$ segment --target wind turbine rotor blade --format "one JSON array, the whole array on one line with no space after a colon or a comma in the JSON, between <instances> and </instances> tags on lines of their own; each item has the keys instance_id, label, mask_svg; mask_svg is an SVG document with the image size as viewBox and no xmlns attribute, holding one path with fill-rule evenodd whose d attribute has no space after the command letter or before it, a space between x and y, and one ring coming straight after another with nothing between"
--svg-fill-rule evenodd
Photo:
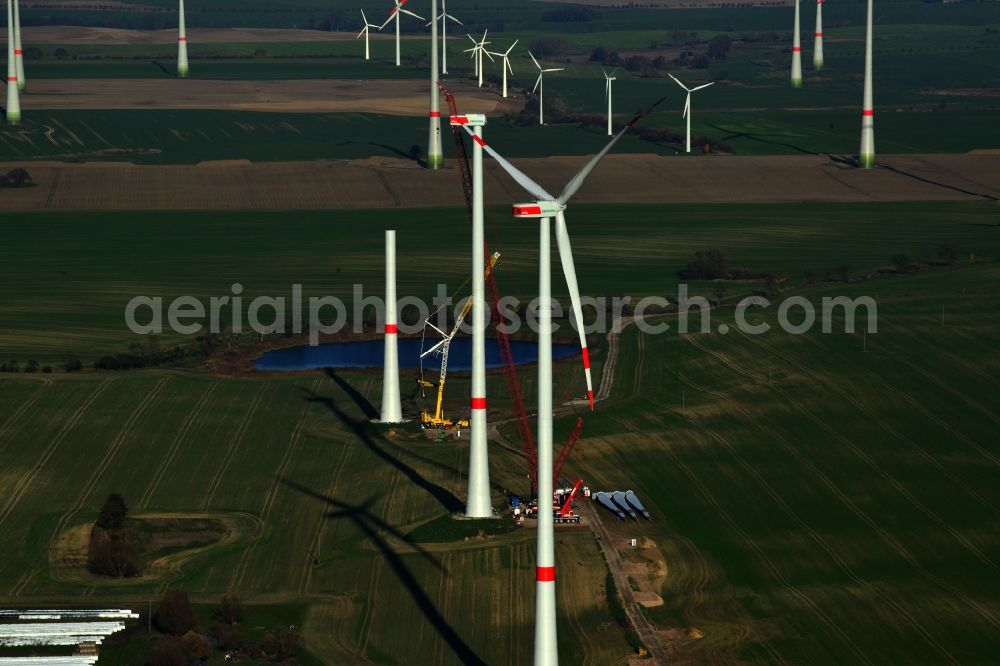
<instances>
[{"instance_id":1,"label":"wind turbine rotor blade","mask_svg":"<svg viewBox=\"0 0 1000 666\"><path fill-rule=\"evenodd\" d=\"M582 306L572 250L564 213L560 211L556 216L556 236L557 246L564 275L570 296L573 314L580 340L582 357L587 385L587 393L591 411L594 411L594 397L589 356L583 319Z\"/></svg>"},{"instance_id":2,"label":"wind turbine rotor blade","mask_svg":"<svg viewBox=\"0 0 1000 666\"><path fill-rule=\"evenodd\" d=\"M447 19L449 19L460 25L464 25L463 23L456 18L448 14L444 14L443 16Z\"/></svg>"},{"instance_id":3,"label":"wind turbine rotor blade","mask_svg":"<svg viewBox=\"0 0 1000 666\"><path fill-rule=\"evenodd\" d=\"M404 13L414 17L420 20L426 20L422 17L408 10L402 9L398 10L402 13Z\"/></svg>"},{"instance_id":4,"label":"wind turbine rotor blade","mask_svg":"<svg viewBox=\"0 0 1000 666\"><path fill-rule=\"evenodd\" d=\"M707 84L705 84L694 88L690 91L692 92L706 88L712 85L716 82L712 82Z\"/></svg>"},{"instance_id":5,"label":"wind turbine rotor blade","mask_svg":"<svg viewBox=\"0 0 1000 666\"><path fill-rule=\"evenodd\" d=\"M560 205L565 205L580 189L589 175L623 136L630 129L642 118L652 112L666 98L662 98L647 109L636 114L618 134L596 155L586 165L566 186L557 201Z\"/></svg>"},{"instance_id":6,"label":"wind turbine rotor blade","mask_svg":"<svg viewBox=\"0 0 1000 666\"><path fill-rule=\"evenodd\" d=\"M515 41L508 49L505 53L504 55L509 55L513 49L517 44L519 40L515 40Z\"/></svg>"},{"instance_id":7,"label":"wind turbine rotor blade","mask_svg":"<svg viewBox=\"0 0 1000 666\"><path fill-rule=\"evenodd\" d=\"M545 73L552 72L564 71L564 68L551 68L549 69L548 69L540 70Z\"/></svg>"},{"instance_id":8,"label":"wind turbine rotor blade","mask_svg":"<svg viewBox=\"0 0 1000 666\"><path fill-rule=\"evenodd\" d=\"M484 49L482 49L482 51L491 61L495 62L495 60L492 56L490 52ZM495 54L498 55L502 55L500 54Z\"/></svg>"},{"instance_id":9,"label":"wind turbine rotor blade","mask_svg":"<svg viewBox=\"0 0 1000 666\"><path fill-rule=\"evenodd\" d=\"M618 68L615 68L611 73L611 77L614 77L616 73Z\"/></svg>"},{"instance_id":10,"label":"wind turbine rotor blade","mask_svg":"<svg viewBox=\"0 0 1000 666\"><path fill-rule=\"evenodd\" d=\"M532 95L538 89L542 82L543 76L541 73L536 81L534 88L532 90Z\"/></svg>"},{"instance_id":11,"label":"wind turbine rotor blade","mask_svg":"<svg viewBox=\"0 0 1000 666\"><path fill-rule=\"evenodd\" d=\"M511 75L515 74L511 64L510 63L509 59L505 55L504 60L505 64Z\"/></svg>"},{"instance_id":12,"label":"wind turbine rotor blade","mask_svg":"<svg viewBox=\"0 0 1000 666\"><path fill-rule=\"evenodd\" d=\"M368 22L366 16L363 10L364 9L361 9L361 13L363 18L363 21L367 26Z\"/></svg>"},{"instance_id":13,"label":"wind turbine rotor blade","mask_svg":"<svg viewBox=\"0 0 1000 666\"><path fill-rule=\"evenodd\" d=\"M363 35L368 31L368 25L366 24L364 28L360 31L356 37L357 40L359 38Z\"/></svg>"},{"instance_id":14,"label":"wind turbine rotor blade","mask_svg":"<svg viewBox=\"0 0 1000 666\"><path fill-rule=\"evenodd\" d=\"M470 40L474 44L478 46L478 42L469 34L467 32L467 36Z\"/></svg>"},{"instance_id":15,"label":"wind turbine rotor blade","mask_svg":"<svg viewBox=\"0 0 1000 666\"><path fill-rule=\"evenodd\" d=\"M684 109L682 114L682 118L686 118L690 110L691 98L690 92L687 97Z\"/></svg>"},{"instance_id":16,"label":"wind turbine rotor blade","mask_svg":"<svg viewBox=\"0 0 1000 666\"><path fill-rule=\"evenodd\" d=\"M482 146L483 150L490 154L511 177L526 191L533 196L541 200L548 201L554 200L553 196L528 176L511 164L490 146L483 141ZM463 125L464 128L471 136L475 137L474 133L467 125Z\"/></svg>"},{"instance_id":17,"label":"wind turbine rotor blade","mask_svg":"<svg viewBox=\"0 0 1000 666\"><path fill-rule=\"evenodd\" d=\"M672 79L682 88L686 91L690 92L690 90L682 83L675 77L672 74L668 73L668 76Z\"/></svg>"},{"instance_id":18,"label":"wind turbine rotor blade","mask_svg":"<svg viewBox=\"0 0 1000 666\"><path fill-rule=\"evenodd\" d=\"M538 62L533 55L529 49L528 53L534 63L539 70L543 69L541 68Z\"/></svg>"}]
</instances>

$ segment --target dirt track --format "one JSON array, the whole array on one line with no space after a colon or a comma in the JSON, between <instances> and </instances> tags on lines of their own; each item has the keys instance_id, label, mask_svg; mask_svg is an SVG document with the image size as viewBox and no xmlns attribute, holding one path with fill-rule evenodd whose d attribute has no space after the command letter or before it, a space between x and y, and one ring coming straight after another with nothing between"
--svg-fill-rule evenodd
<instances>
[{"instance_id":1,"label":"dirt track","mask_svg":"<svg viewBox=\"0 0 1000 666\"><path fill-rule=\"evenodd\" d=\"M359 112L409 116L426 114L428 102L428 82L416 79L388 80L280 80L269 81L150 79L112 79L102 80L38 79L31 82L30 108L34 110L86 109L205 109L305 113ZM453 82L452 86L470 112L497 115L517 108L516 104L462 82Z\"/></svg>"},{"instance_id":2,"label":"dirt track","mask_svg":"<svg viewBox=\"0 0 1000 666\"><path fill-rule=\"evenodd\" d=\"M71 26L25 26L22 31L23 43L29 44L85 45L90 44L113 45L175 44L177 40L177 31L173 29L165 30L129 30L125 29ZM354 40L356 33L296 29L212 28L188 29L188 37L191 43L237 43L320 42ZM371 40L393 39L394 35L373 33ZM5 43L5 33L0 36L0 43Z\"/></svg>"},{"instance_id":3,"label":"dirt track","mask_svg":"<svg viewBox=\"0 0 1000 666\"><path fill-rule=\"evenodd\" d=\"M221 162L187 166L140 166L118 163L67 164L63 163L29 163L27 167L38 187L19 190L0 190L0 210L303 209L407 208L463 205L456 173L451 167L433 173L401 160L371 159L367 160L270 163ZM854 202L918 200L973 200L1000 199L1000 153L981 152L962 155L926 155L882 156L879 161L887 166L869 172L850 168L822 156L725 157L664 157L649 155L610 155L579 194L578 201L596 203L679 203ZM558 191L584 163L585 157L522 159L514 161L551 191ZM526 197L492 161L487 161L487 202L511 203ZM26 165L19 163L3 163L0 172Z\"/></svg>"}]
</instances>

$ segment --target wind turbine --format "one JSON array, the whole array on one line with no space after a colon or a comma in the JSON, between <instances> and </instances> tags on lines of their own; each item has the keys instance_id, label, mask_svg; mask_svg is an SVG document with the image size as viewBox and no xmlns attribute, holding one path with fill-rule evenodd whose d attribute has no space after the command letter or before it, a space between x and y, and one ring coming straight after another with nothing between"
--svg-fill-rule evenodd
<instances>
[{"instance_id":1,"label":"wind turbine","mask_svg":"<svg viewBox=\"0 0 1000 666\"><path fill-rule=\"evenodd\" d=\"M369 36L370 28L375 27L373 28L379 29L380 25L369 23L362 8L361 13L364 26L355 38L357 39L364 35L365 39L365 60L370 60Z\"/></svg>"},{"instance_id":2,"label":"wind turbine","mask_svg":"<svg viewBox=\"0 0 1000 666\"><path fill-rule=\"evenodd\" d=\"M823 35L822 10L825 0L817 0L814 51L813 65L815 70L820 70L824 67L823 46Z\"/></svg>"},{"instance_id":3,"label":"wind turbine","mask_svg":"<svg viewBox=\"0 0 1000 666\"><path fill-rule=\"evenodd\" d=\"M692 113L691 104L691 96L693 92L706 88L714 84L714 82L712 82L690 89L682 83L675 77L671 73L669 75L674 81L687 92L687 96L683 114L687 121L686 146L686 152L691 153L691 117Z\"/></svg>"},{"instance_id":4,"label":"wind turbine","mask_svg":"<svg viewBox=\"0 0 1000 666\"><path fill-rule=\"evenodd\" d=\"M467 35L474 45L472 49L467 49L463 52L471 53L475 63L475 67L478 78L478 86L482 88L484 77L483 57L484 53L491 61L494 61L493 57L485 48L486 45L491 43L486 41L488 29L484 31L483 39L478 42L470 35Z\"/></svg>"},{"instance_id":5,"label":"wind turbine","mask_svg":"<svg viewBox=\"0 0 1000 666\"><path fill-rule=\"evenodd\" d=\"M555 68L543 69L530 51L528 51L529 55L538 69L539 71L539 76L532 91L533 94L537 89L539 92L539 124L544 126L543 106L544 108L544 88L543 81L544 73L563 71L563 68Z\"/></svg>"},{"instance_id":6,"label":"wind turbine","mask_svg":"<svg viewBox=\"0 0 1000 666\"><path fill-rule=\"evenodd\" d=\"M608 109L607 114L607 126L608 136L613 136L612 125L612 119L613 115L612 108L612 82L617 79L614 75L617 69L613 70L610 75L602 67L602 71L606 80L606 96Z\"/></svg>"},{"instance_id":7,"label":"wind turbine","mask_svg":"<svg viewBox=\"0 0 1000 666\"><path fill-rule=\"evenodd\" d=\"M7 22L8 32L7 37L8 55L6 117L8 125L19 125L21 118L17 73L16 66L12 0L7 0Z\"/></svg>"},{"instance_id":8,"label":"wind turbine","mask_svg":"<svg viewBox=\"0 0 1000 666\"><path fill-rule=\"evenodd\" d=\"M515 41L506 52L502 53L496 52L492 52L493 55L503 58L503 63L502 67L503 71L503 97L508 98L508 90L507 79L508 69L512 75L514 73L509 61L509 56L513 49L515 47L519 40L515 40Z\"/></svg>"},{"instance_id":9,"label":"wind turbine","mask_svg":"<svg viewBox=\"0 0 1000 666\"><path fill-rule=\"evenodd\" d=\"M441 0L442 11L435 20L441 20L441 74L448 74L447 67L447 39L446 28L448 19L460 25L464 25L457 18L447 13L446 4L446 0ZM425 27L431 25L431 22L428 22Z\"/></svg>"},{"instance_id":10,"label":"wind turbine","mask_svg":"<svg viewBox=\"0 0 1000 666\"><path fill-rule=\"evenodd\" d=\"M437 49L438 33L437 21L432 19L431 26L430 101L428 141L426 167L433 170L440 169L443 165L443 153L441 136L440 111L440 95L438 81L438 53ZM432 0L432 17L437 17L437 0Z\"/></svg>"},{"instance_id":11,"label":"wind turbine","mask_svg":"<svg viewBox=\"0 0 1000 666\"><path fill-rule=\"evenodd\" d=\"M19 0L14 0L13 13L14 11L14 42L15 64L17 80L17 86L20 93L26 92L26 81L24 73L23 56L23 52L21 40L21 28L19 14Z\"/></svg>"},{"instance_id":12,"label":"wind turbine","mask_svg":"<svg viewBox=\"0 0 1000 666\"><path fill-rule=\"evenodd\" d=\"M791 82L792 88L800 88L802 84L801 53L800 34L800 0L795 0L795 12L792 55Z\"/></svg>"},{"instance_id":13,"label":"wind turbine","mask_svg":"<svg viewBox=\"0 0 1000 666\"><path fill-rule=\"evenodd\" d=\"M538 344L538 408L537 412L538 442L538 519L536 555L536 592L534 666L556 666L558 662L556 615L553 495L553 437L552 432L553 408L552 365L551 218L556 217L556 241L571 300L582 347L582 353L588 386L588 396L593 410L593 395L576 273L564 214L567 204L583 185L587 177L620 139L640 118L658 105L662 98L648 110L632 119L566 186L558 198L554 197L529 177L511 164L481 139L477 141L536 201L513 205L513 215L518 219L540 219L539 251Z\"/></svg>"},{"instance_id":14,"label":"wind turbine","mask_svg":"<svg viewBox=\"0 0 1000 666\"><path fill-rule=\"evenodd\" d=\"M861 140L859 159L859 164L862 168L871 169L875 166L874 131L873 88L873 0L867 0L867 18L864 93Z\"/></svg>"},{"instance_id":15,"label":"wind turbine","mask_svg":"<svg viewBox=\"0 0 1000 666\"><path fill-rule=\"evenodd\" d=\"M396 47L396 59L395 63L398 68L401 65L400 50L401 39L400 26L400 14L404 13L421 20L425 19L410 11L402 8L409 0L394 0L394 6L389 16L383 24L379 27L379 31L383 28L395 17Z\"/></svg>"},{"instance_id":16,"label":"wind turbine","mask_svg":"<svg viewBox=\"0 0 1000 666\"><path fill-rule=\"evenodd\" d=\"M189 72L186 28L186 21L184 0L179 0L179 11L178 54L178 62L177 69L179 77L186 78Z\"/></svg>"}]
</instances>

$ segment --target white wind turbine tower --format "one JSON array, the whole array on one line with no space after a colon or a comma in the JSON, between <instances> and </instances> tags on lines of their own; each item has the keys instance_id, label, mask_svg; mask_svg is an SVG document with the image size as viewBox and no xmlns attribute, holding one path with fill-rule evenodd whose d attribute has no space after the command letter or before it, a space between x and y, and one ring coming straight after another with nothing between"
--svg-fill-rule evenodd
<instances>
[{"instance_id":1,"label":"white wind turbine tower","mask_svg":"<svg viewBox=\"0 0 1000 666\"><path fill-rule=\"evenodd\" d=\"M610 75L602 67L602 71L606 80L606 97L608 110L607 111L607 130L608 136L613 136L612 126L613 108L612 101L612 82L617 79L614 75L618 69L613 70Z\"/></svg>"},{"instance_id":2,"label":"white wind turbine tower","mask_svg":"<svg viewBox=\"0 0 1000 666\"><path fill-rule=\"evenodd\" d=\"M543 79L545 73L563 71L563 68L553 68L543 69L530 51L528 51L529 55L538 69L539 71L539 76L532 91L533 94L537 89L539 92L539 124L544 126L544 88Z\"/></svg>"},{"instance_id":3,"label":"white wind turbine tower","mask_svg":"<svg viewBox=\"0 0 1000 666\"><path fill-rule=\"evenodd\" d=\"M816 11L816 20L813 64L815 70L820 70L824 67L823 44L823 35L822 10L825 0L817 0Z\"/></svg>"},{"instance_id":4,"label":"white wind turbine tower","mask_svg":"<svg viewBox=\"0 0 1000 666\"><path fill-rule=\"evenodd\" d=\"M448 74L447 67L447 32L446 28L448 19L460 25L464 25L457 18L447 13L446 4L446 0L441 0L441 5L442 9L440 14L434 20L441 20L441 74ZM431 22L428 22L425 27L431 25Z\"/></svg>"},{"instance_id":5,"label":"white wind turbine tower","mask_svg":"<svg viewBox=\"0 0 1000 666\"><path fill-rule=\"evenodd\" d=\"M674 81L687 92L686 101L683 114L687 121L686 142L686 152L691 153L691 120L692 112L691 97L693 92L706 88L716 83L712 82L690 89L671 74L669 75Z\"/></svg>"},{"instance_id":6,"label":"white wind turbine tower","mask_svg":"<svg viewBox=\"0 0 1000 666\"><path fill-rule=\"evenodd\" d=\"M7 43L8 49L7 58L8 62L7 79L6 120L9 125L20 125L21 118L17 73L16 66L12 0L7 0Z\"/></svg>"},{"instance_id":7,"label":"white wind turbine tower","mask_svg":"<svg viewBox=\"0 0 1000 666\"><path fill-rule=\"evenodd\" d=\"M364 35L365 39L365 60L370 60L369 36L370 28L380 29L380 25L369 23L362 8L361 13L364 26L355 38L357 39Z\"/></svg>"},{"instance_id":8,"label":"white wind turbine tower","mask_svg":"<svg viewBox=\"0 0 1000 666\"><path fill-rule=\"evenodd\" d=\"M801 54L800 15L800 0L795 0L795 14L793 40L792 55L791 84L793 88L800 88L802 84Z\"/></svg>"},{"instance_id":9,"label":"white wind turbine tower","mask_svg":"<svg viewBox=\"0 0 1000 666\"><path fill-rule=\"evenodd\" d=\"M21 28L19 14L19 0L14 0L13 13L14 11L14 42L15 64L17 80L17 86L20 93L26 92L26 81L24 72L23 57L23 52L21 40Z\"/></svg>"},{"instance_id":10,"label":"white wind turbine tower","mask_svg":"<svg viewBox=\"0 0 1000 666\"><path fill-rule=\"evenodd\" d=\"M437 45L438 39L438 28L437 21L432 19L431 24L431 54L429 130L426 166L430 169L440 169L443 165L443 153L441 136L440 113L440 100ZM437 15L437 0L432 0L432 18Z\"/></svg>"},{"instance_id":11,"label":"white wind turbine tower","mask_svg":"<svg viewBox=\"0 0 1000 666\"><path fill-rule=\"evenodd\" d=\"M385 272L386 286L384 340L383 384L380 423L399 423L403 421L400 394L398 354L397 303L396 292L396 239L394 230L385 230Z\"/></svg>"},{"instance_id":12,"label":"white wind turbine tower","mask_svg":"<svg viewBox=\"0 0 1000 666\"><path fill-rule=\"evenodd\" d=\"M513 70L508 57L519 40L515 40L515 42L509 47L507 51L502 53L496 52L492 52L491 54L502 58L503 62L502 66L503 72L503 79L502 94L503 98L508 98L508 69L513 75Z\"/></svg>"},{"instance_id":13,"label":"white wind turbine tower","mask_svg":"<svg viewBox=\"0 0 1000 666\"><path fill-rule=\"evenodd\" d=\"M187 44L185 7L184 0L179 0L178 48L178 62L177 69L179 77L184 78L188 76L189 70Z\"/></svg>"},{"instance_id":14,"label":"white wind turbine tower","mask_svg":"<svg viewBox=\"0 0 1000 666\"><path fill-rule=\"evenodd\" d=\"M478 87L482 87L484 79L483 57L484 53L491 61L494 61L493 57L485 48L486 45L491 43L486 41L488 29L484 31L483 39L478 42L470 35L467 35L474 45L472 49L467 49L463 52L471 53L474 60L475 71L478 76Z\"/></svg>"},{"instance_id":15,"label":"white wind turbine tower","mask_svg":"<svg viewBox=\"0 0 1000 666\"><path fill-rule=\"evenodd\" d=\"M859 156L859 165L867 170L875 167L874 131L873 85L873 0L867 0L867 21L864 90L861 142Z\"/></svg>"},{"instance_id":16,"label":"white wind turbine tower","mask_svg":"<svg viewBox=\"0 0 1000 666\"><path fill-rule=\"evenodd\" d=\"M530 203L514 204L512 213L519 219L540 219L538 321L539 337L538 360L537 464L538 494L538 519L536 557L536 596L534 666L556 666L558 662L556 615L553 495L553 437L552 433L553 405L552 373L551 218L556 217L556 241L573 308L577 328L581 338L582 352L588 383L588 393L593 409L593 395L576 273L564 213L567 204L582 186L588 176L623 135L640 119L641 115L636 117L568 183L559 197L554 197L529 177L508 162L486 143L477 141L526 191L538 199Z\"/></svg>"},{"instance_id":17,"label":"white wind turbine tower","mask_svg":"<svg viewBox=\"0 0 1000 666\"><path fill-rule=\"evenodd\" d=\"M386 21L379 27L379 31L383 28L395 17L396 49L396 58L395 63L398 68L401 64L401 43L400 20L400 14L405 13L423 21L423 18L412 12L402 8L409 0L394 0L395 5Z\"/></svg>"},{"instance_id":18,"label":"white wind turbine tower","mask_svg":"<svg viewBox=\"0 0 1000 666\"><path fill-rule=\"evenodd\" d=\"M470 449L466 517L488 518L493 516L490 495L489 468L488 463L485 341L486 319L483 161L483 148L486 144L482 137L487 118L483 113L451 117L450 124L463 126L474 138L472 172L473 185L472 228L472 373L470 427Z\"/></svg>"}]
</instances>

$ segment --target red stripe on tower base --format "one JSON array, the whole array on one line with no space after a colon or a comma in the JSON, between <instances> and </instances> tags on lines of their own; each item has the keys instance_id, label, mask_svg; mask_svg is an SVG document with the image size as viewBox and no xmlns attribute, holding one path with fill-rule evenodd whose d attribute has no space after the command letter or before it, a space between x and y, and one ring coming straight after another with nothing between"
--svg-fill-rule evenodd
<instances>
[{"instance_id":1,"label":"red stripe on tower base","mask_svg":"<svg viewBox=\"0 0 1000 666\"><path fill-rule=\"evenodd\" d=\"M19 49L15 49L14 53L16 54L14 55L23 55L23 50Z\"/></svg>"},{"instance_id":2,"label":"red stripe on tower base","mask_svg":"<svg viewBox=\"0 0 1000 666\"><path fill-rule=\"evenodd\" d=\"M8 77L8 82L15 82L17 81L17 77L15 76L11 77Z\"/></svg>"},{"instance_id":3,"label":"red stripe on tower base","mask_svg":"<svg viewBox=\"0 0 1000 666\"><path fill-rule=\"evenodd\" d=\"M397 325L393 324L385 324L385 335L392 335L397 334L398 330L397 329Z\"/></svg>"},{"instance_id":4,"label":"red stripe on tower base","mask_svg":"<svg viewBox=\"0 0 1000 666\"><path fill-rule=\"evenodd\" d=\"M471 409L476 410L485 410L487 407L486 397L481 398L471 398Z\"/></svg>"},{"instance_id":5,"label":"red stripe on tower base","mask_svg":"<svg viewBox=\"0 0 1000 666\"><path fill-rule=\"evenodd\" d=\"M792 50L794 52L801 52L801 47L793 47Z\"/></svg>"},{"instance_id":6,"label":"red stripe on tower base","mask_svg":"<svg viewBox=\"0 0 1000 666\"><path fill-rule=\"evenodd\" d=\"M872 109L866 109L868 110L863 110L863 117L873 117L874 113Z\"/></svg>"},{"instance_id":7,"label":"red stripe on tower base","mask_svg":"<svg viewBox=\"0 0 1000 666\"><path fill-rule=\"evenodd\" d=\"M582 352L583 364L585 369L590 369L590 362L589 351L587 347L583 347Z\"/></svg>"},{"instance_id":8,"label":"red stripe on tower base","mask_svg":"<svg viewBox=\"0 0 1000 666\"><path fill-rule=\"evenodd\" d=\"M440 118L442 114L438 111L431 111L429 115L430 115L431 118Z\"/></svg>"},{"instance_id":9,"label":"red stripe on tower base","mask_svg":"<svg viewBox=\"0 0 1000 666\"><path fill-rule=\"evenodd\" d=\"M555 567L536 567L536 581L541 582L555 582Z\"/></svg>"},{"instance_id":10,"label":"red stripe on tower base","mask_svg":"<svg viewBox=\"0 0 1000 666\"><path fill-rule=\"evenodd\" d=\"M816 38L822 38L824 33L818 32L814 34Z\"/></svg>"},{"instance_id":11,"label":"red stripe on tower base","mask_svg":"<svg viewBox=\"0 0 1000 666\"><path fill-rule=\"evenodd\" d=\"M179 37L178 40L180 42L186 42L187 40L187 38L185 37Z\"/></svg>"}]
</instances>

